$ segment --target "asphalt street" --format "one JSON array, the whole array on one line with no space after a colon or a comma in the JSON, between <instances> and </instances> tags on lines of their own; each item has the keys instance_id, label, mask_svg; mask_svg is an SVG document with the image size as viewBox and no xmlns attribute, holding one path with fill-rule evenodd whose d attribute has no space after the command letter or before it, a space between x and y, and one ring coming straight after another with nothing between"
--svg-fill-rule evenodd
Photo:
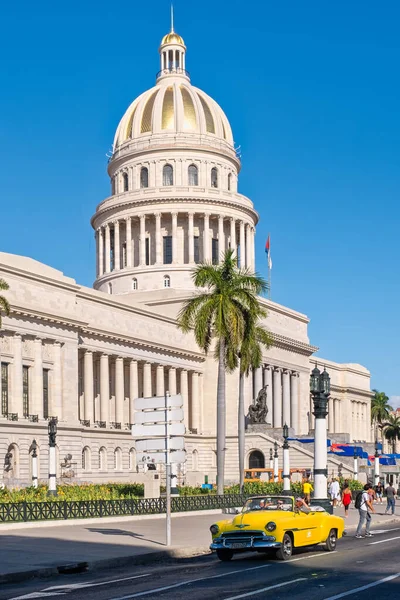
<instances>
[{"instance_id":1,"label":"asphalt street","mask_svg":"<svg viewBox=\"0 0 400 600\"><path fill-rule=\"evenodd\" d=\"M203 599L240 600L245 597L253 600L286 598L290 595L291 600L338 600L347 597L351 600L365 599L367 594L383 595L391 600L400 600L400 527L387 525L384 529L375 527L373 538L355 539L353 533L339 541L336 552L330 553L316 547L305 550L298 550L289 561L282 562L263 555L245 554L239 555L228 563L221 563L214 555L188 560L111 570L107 572L62 576L44 581L36 580L17 585L11 584L3 585L0 594L0 600L56 599L64 596L68 600L128 600L138 598L166 600L198 600Z\"/></svg>"}]
</instances>

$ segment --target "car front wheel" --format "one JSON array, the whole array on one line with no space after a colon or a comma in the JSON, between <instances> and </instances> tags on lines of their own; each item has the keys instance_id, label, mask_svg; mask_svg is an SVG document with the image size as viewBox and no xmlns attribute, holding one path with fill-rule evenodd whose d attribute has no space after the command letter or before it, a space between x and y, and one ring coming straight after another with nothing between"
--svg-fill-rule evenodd
<instances>
[{"instance_id":1,"label":"car front wheel","mask_svg":"<svg viewBox=\"0 0 400 600\"><path fill-rule=\"evenodd\" d=\"M233 551L228 549L218 549L216 552L218 558L222 561L226 562L231 560L233 556Z\"/></svg>"},{"instance_id":2,"label":"car front wheel","mask_svg":"<svg viewBox=\"0 0 400 600\"><path fill-rule=\"evenodd\" d=\"M327 551L333 551L336 549L337 539L337 534L335 529L331 529L329 533L328 537L323 548Z\"/></svg>"},{"instance_id":3,"label":"car front wheel","mask_svg":"<svg viewBox=\"0 0 400 600\"><path fill-rule=\"evenodd\" d=\"M283 537L282 543L281 547L277 550L276 555L277 559L280 560L285 560L289 559L292 555L293 549L293 544L292 537L287 533L285 533Z\"/></svg>"}]
</instances>

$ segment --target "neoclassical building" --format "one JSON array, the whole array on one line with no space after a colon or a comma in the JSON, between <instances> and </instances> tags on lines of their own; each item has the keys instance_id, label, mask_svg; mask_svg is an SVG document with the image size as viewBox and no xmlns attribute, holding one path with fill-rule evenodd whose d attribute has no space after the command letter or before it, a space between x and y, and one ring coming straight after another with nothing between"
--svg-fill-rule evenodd
<instances>
[{"instance_id":1,"label":"neoclassical building","mask_svg":"<svg viewBox=\"0 0 400 600\"><path fill-rule=\"evenodd\" d=\"M206 260L217 264L228 247L236 250L239 266L255 270L255 230L259 218L251 200L237 191L240 166L229 121L217 103L191 83L186 66L186 47L182 38L172 30L162 39L156 85L133 101L118 125L108 166L112 193L97 205L91 221L96 236L96 278L92 289L81 286L58 270L27 257L0 253L0 274L9 284L10 317L4 317L0 340L1 373L0 458L0 481L29 483L31 475L31 445L34 438L38 444L40 479L46 479L48 470L47 427L49 416L58 417L57 460L59 478L91 481L140 479L144 465L137 465L134 441L131 434L134 398L180 392L184 401L187 461L180 469L181 480L200 481L207 475L214 481L216 470L216 362L199 350L192 336L181 333L175 321L183 302L195 292L191 276L195 264ZM275 343L264 355L264 365L245 381L246 403L250 405L263 385L267 385L270 428L266 433L246 433L247 464L266 460L275 437L279 437L283 423L288 423L297 437L313 433L313 420L309 391L309 376L318 348L310 344L307 331L308 317L291 309L263 299L268 315L266 322ZM331 439L370 440L370 373L358 364L339 364L318 359L321 364L326 364L332 379L332 396L328 426ZM238 373L227 376L227 419L226 480L238 480L237 435ZM292 442L292 462L295 466L312 467L312 452L301 443ZM339 461L330 457L330 470L338 469Z\"/></svg>"}]
</instances>

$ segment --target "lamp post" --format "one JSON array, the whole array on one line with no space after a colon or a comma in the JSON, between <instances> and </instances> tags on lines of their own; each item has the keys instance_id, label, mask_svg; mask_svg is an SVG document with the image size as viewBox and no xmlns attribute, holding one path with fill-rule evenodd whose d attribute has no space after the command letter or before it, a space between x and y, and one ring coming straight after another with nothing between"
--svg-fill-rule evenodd
<instances>
[{"instance_id":1,"label":"lamp post","mask_svg":"<svg viewBox=\"0 0 400 600\"><path fill-rule=\"evenodd\" d=\"M32 460L32 486L35 488L39 487L38 486L38 471L37 450L37 443L35 439L32 442L31 446Z\"/></svg>"},{"instance_id":2,"label":"lamp post","mask_svg":"<svg viewBox=\"0 0 400 600\"><path fill-rule=\"evenodd\" d=\"M291 485L290 484L290 470L289 447L288 441L289 433L289 429L287 424L285 423L283 427L283 436L284 440L283 447L283 490L284 494L290 494Z\"/></svg>"},{"instance_id":3,"label":"lamp post","mask_svg":"<svg viewBox=\"0 0 400 600\"><path fill-rule=\"evenodd\" d=\"M326 419L328 412L328 402L330 394L330 378L325 368L322 374L316 365L311 374L310 381L310 390L313 398L313 402L315 421L314 463L314 499L318 500L318 504L324 507L328 512L333 513L332 507L327 497L327 426Z\"/></svg>"},{"instance_id":4,"label":"lamp post","mask_svg":"<svg viewBox=\"0 0 400 600\"><path fill-rule=\"evenodd\" d=\"M273 462L274 470L274 482L278 482L279 478L279 473L278 454L278 445L276 441L274 443L274 458Z\"/></svg>"},{"instance_id":5,"label":"lamp post","mask_svg":"<svg viewBox=\"0 0 400 600\"><path fill-rule=\"evenodd\" d=\"M269 465L269 467L271 471L271 481L272 479L273 470L274 466L273 451L273 450L274 449L270 448Z\"/></svg>"},{"instance_id":6,"label":"lamp post","mask_svg":"<svg viewBox=\"0 0 400 600\"><path fill-rule=\"evenodd\" d=\"M375 450L374 471L374 483L375 487L379 482L380 476L380 464L379 455L378 440L376 437L375 442Z\"/></svg>"},{"instance_id":7,"label":"lamp post","mask_svg":"<svg viewBox=\"0 0 400 600\"><path fill-rule=\"evenodd\" d=\"M358 451L356 446L354 446L354 480L358 480Z\"/></svg>"},{"instance_id":8,"label":"lamp post","mask_svg":"<svg viewBox=\"0 0 400 600\"><path fill-rule=\"evenodd\" d=\"M57 417L50 417L48 424L49 448L49 474L48 491L48 495L55 496L57 495L56 474L56 446L57 424Z\"/></svg>"}]
</instances>

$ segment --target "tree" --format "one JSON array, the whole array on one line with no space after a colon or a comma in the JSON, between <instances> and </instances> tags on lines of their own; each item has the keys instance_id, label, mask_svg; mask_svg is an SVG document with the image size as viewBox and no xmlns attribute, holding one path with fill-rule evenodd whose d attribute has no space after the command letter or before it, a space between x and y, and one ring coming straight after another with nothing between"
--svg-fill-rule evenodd
<instances>
[{"instance_id":1,"label":"tree","mask_svg":"<svg viewBox=\"0 0 400 600\"><path fill-rule=\"evenodd\" d=\"M229 248L218 266L205 263L199 264L194 270L192 276L195 286L203 290L185 302L178 316L178 326L185 332L193 331L197 344L207 354L210 348L214 338L215 340L214 358L218 361L217 394L217 493L223 495L224 487L225 442L226 434L226 387L225 380L226 372L233 372L239 365L239 352L245 332L245 311L252 312L258 304L257 293L265 285L262 279L243 269L238 269L234 251Z\"/></svg>"},{"instance_id":2,"label":"tree","mask_svg":"<svg viewBox=\"0 0 400 600\"><path fill-rule=\"evenodd\" d=\"M392 444L392 450L395 455L397 448L397 440L400 440L400 417L395 414L389 414L387 420L383 424L383 430L385 438Z\"/></svg>"},{"instance_id":3,"label":"tree","mask_svg":"<svg viewBox=\"0 0 400 600\"><path fill-rule=\"evenodd\" d=\"M389 404L389 399L384 392L380 392L374 388L374 396L371 403L371 417L372 423L375 423L381 429L384 421L388 419L390 411L394 410Z\"/></svg>"},{"instance_id":4,"label":"tree","mask_svg":"<svg viewBox=\"0 0 400 600\"><path fill-rule=\"evenodd\" d=\"M0 327L1 329L2 323L1 313L4 312L6 316L8 316L10 312L10 306L6 298L5 297L0 295ZM10 289L9 288L9 286L6 281L0 278L0 289L1 291Z\"/></svg>"}]
</instances>

